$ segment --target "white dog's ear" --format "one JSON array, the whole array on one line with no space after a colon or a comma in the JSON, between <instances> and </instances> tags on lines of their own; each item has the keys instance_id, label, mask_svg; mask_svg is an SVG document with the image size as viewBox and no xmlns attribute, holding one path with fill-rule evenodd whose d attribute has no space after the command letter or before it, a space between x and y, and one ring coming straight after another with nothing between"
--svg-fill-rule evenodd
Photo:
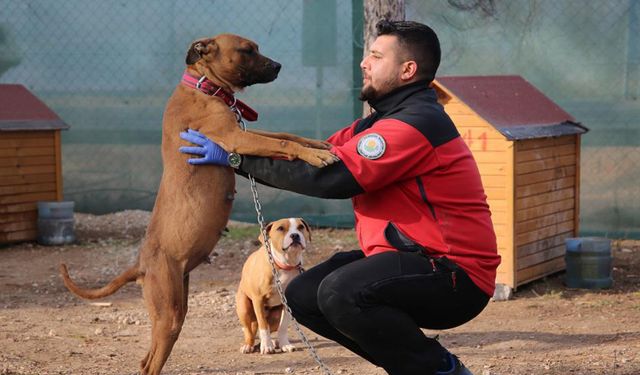
<instances>
[{"instance_id":1,"label":"white dog's ear","mask_svg":"<svg viewBox=\"0 0 640 375\"><path fill-rule=\"evenodd\" d=\"M265 243L264 236L263 237L263 233L261 230L259 237L258 235L258 240L263 244ZM271 222L267 224L266 229L267 234L271 231L273 224L273 222Z\"/></svg>"},{"instance_id":2,"label":"white dog's ear","mask_svg":"<svg viewBox=\"0 0 640 375\"><path fill-rule=\"evenodd\" d=\"M308 234L307 239L310 243L311 241L311 232L310 227L307 222L303 219L302 218L298 218L304 226Z\"/></svg>"}]
</instances>

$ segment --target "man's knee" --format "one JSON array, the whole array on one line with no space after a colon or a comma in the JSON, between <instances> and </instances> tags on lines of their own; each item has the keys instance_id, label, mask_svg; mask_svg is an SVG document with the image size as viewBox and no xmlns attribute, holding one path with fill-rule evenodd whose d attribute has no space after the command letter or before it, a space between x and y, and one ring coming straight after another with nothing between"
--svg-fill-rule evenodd
<instances>
[{"instance_id":1,"label":"man's knee","mask_svg":"<svg viewBox=\"0 0 640 375\"><path fill-rule=\"evenodd\" d=\"M317 299L319 308L325 317L333 323L337 323L341 320L351 315L356 314L359 310L356 299L358 293L353 289L353 285L345 276L342 272L334 272L326 277L320 284L317 293Z\"/></svg>"},{"instance_id":2,"label":"man's knee","mask_svg":"<svg viewBox=\"0 0 640 375\"><path fill-rule=\"evenodd\" d=\"M295 303L299 298L300 293L300 289L297 285L297 282L296 282L298 278L294 278L289 284L286 288L284 292L286 298L288 302L293 303L291 302Z\"/></svg>"},{"instance_id":3,"label":"man's knee","mask_svg":"<svg viewBox=\"0 0 640 375\"><path fill-rule=\"evenodd\" d=\"M317 304L315 296L317 291L315 286L301 274L290 282L284 292L288 304L295 316L300 312L307 313L317 309L316 304Z\"/></svg>"}]
</instances>

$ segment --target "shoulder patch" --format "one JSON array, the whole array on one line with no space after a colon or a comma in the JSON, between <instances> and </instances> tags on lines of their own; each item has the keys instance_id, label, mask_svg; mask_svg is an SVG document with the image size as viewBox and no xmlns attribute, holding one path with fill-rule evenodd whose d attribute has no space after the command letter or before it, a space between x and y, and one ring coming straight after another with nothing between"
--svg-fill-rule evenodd
<instances>
[{"instance_id":1,"label":"shoulder patch","mask_svg":"<svg viewBox=\"0 0 640 375\"><path fill-rule=\"evenodd\" d=\"M357 148L357 152L362 156L368 159L373 160L380 158L384 153L386 148L386 144L384 138L380 135L376 133L371 133L364 136L358 141Z\"/></svg>"}]
</instances>

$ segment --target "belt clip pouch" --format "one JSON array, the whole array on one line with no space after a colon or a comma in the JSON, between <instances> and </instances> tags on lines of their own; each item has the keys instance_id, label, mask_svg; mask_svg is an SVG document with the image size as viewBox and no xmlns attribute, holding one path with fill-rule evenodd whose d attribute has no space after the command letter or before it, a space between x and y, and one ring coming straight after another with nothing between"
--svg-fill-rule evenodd
<instances>
[{"instance_id":1,"label":"belt clip pouch","mask_svg":"<svg viewBox=\"0 0 640 375\"><path fill-rule=\"evenodd\" d=\"M385 237L389 244L395 248L400 251L407 252L414 252L425 253L425 248L418 244L414 242L400 231L392 222L389 222L385 229L384 233Z\"/></svg>"}]
</instances>

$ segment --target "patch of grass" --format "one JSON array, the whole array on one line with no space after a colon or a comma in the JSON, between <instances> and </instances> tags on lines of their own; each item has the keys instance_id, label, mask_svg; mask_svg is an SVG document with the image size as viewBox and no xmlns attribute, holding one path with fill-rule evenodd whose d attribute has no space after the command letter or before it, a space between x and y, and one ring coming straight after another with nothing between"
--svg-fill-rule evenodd
<instances>
[{"instance_id":1,"label":"patch of grass","mask_svg":"<svg viewBox=\"0 0 640 375\"><path fill-rule=\"evenodd\" d=\"M588 307L596 308L600 309L601 308L613 307L616 304L615 301L605 300L596 300L587 304Z\"/></svg>"},{"instance_id":2,"label":"patch of grass","mask_svg":"<svg viewBox=\"0 0 640 375\"><path fill-rule=\"evenodd\" d=\"M545 277L539 280L538 280L530 285L530 289L533 294L537 297L548 299L560 299L565 297L567 289L557 283L557 279L554 277Z\"/></svg>"},{"instance_id":3,"label":"patch of grass","mask_svg":"<svg viewBox=\"0 0 640 375\"><path fill-rule=\"evenodd\" d=\"M257 239L259 235L260 231L260 227L257 225L249 225L251 226L234 227L230 227L228 232L226 234L225 238L232 241L251 240Z\"/></svg>"},{"instance_id":4,"label":"patch of grass","mask_svg":"<svg viewBox=\"0 0 640 375\"><path fill-rule=\"evenodd\" d=\"M560 289L551 288L546 290L542 297L548 299L560 299L564 297L564 290Z\"/></svg>"}]
</instances>

